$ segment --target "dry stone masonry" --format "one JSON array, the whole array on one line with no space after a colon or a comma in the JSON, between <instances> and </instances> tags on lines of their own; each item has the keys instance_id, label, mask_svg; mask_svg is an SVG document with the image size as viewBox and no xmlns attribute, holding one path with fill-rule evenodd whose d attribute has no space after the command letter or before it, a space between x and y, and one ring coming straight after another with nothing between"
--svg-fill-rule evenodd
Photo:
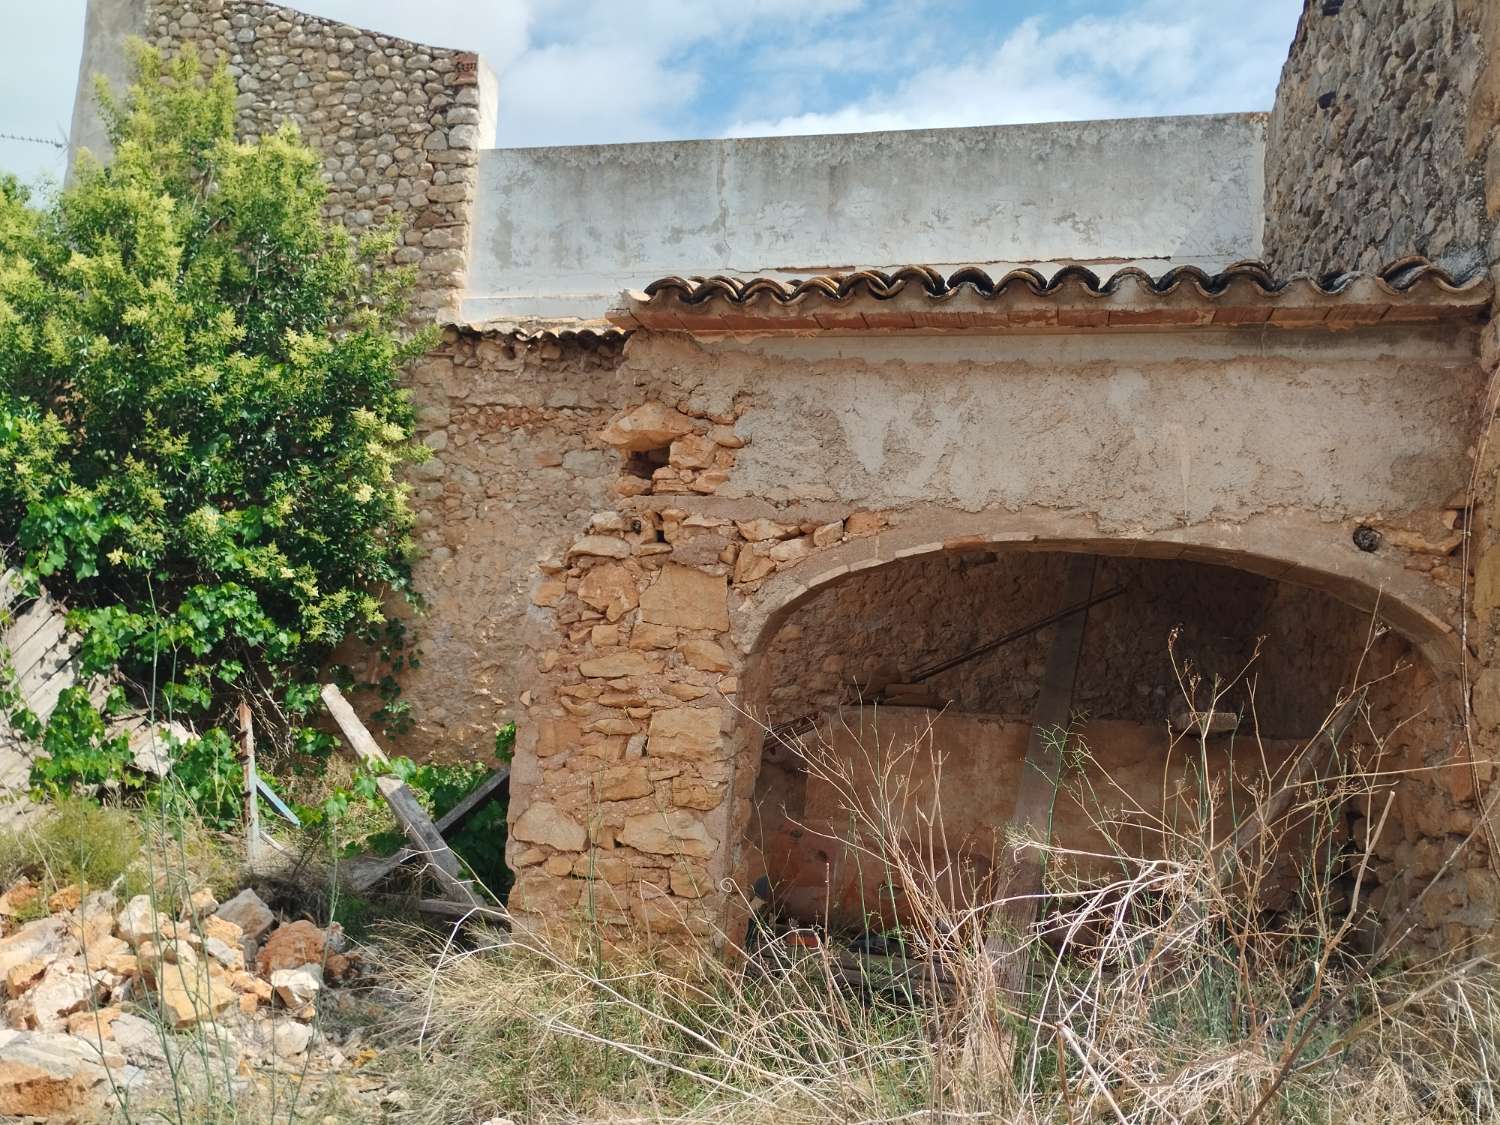
<instances>
[{"instance_id":1,"label":"dry stone masonry","mask_svg":"<svg viewBox=\"0 0 1500 1125\"><path fill-rule=\"evenodd\" d=\"M191 42L206 60L225 59L238 88L238 128L249 139L294 121L309 144L323 155L331 195L328 213L356 232L370 231L394 217L406 228L396 262L416 268L419 278L418 311L427 315L450 315L464 282L471 209L477 183L478 149L493 142L493 93L475 55L377 34L255 0L149 0L147 37L166 52Z\"/></svg>"},{"instance_id":2,"label":"dry stone masonry","mask_svg":"<svg viewBox=\"0 0 1500 1125\"><path fill-rule=\"evenodd\" d=\"M1077 183L1113 185L1085 199L1092 241L1058 217L1065 176L1028 177L996 166L995 151L1039 143L1034 130L679 146L603 146L538 155L487 152L488 90L478 61L248 0L149 0L146 34L169 50L184 40L225 55L241 85L242 128L253 135L291 118L325 155L334 214L361 230L394 214L409 223L400 261L417 266L446 336L410 375L430 460L414 470L423 663L403 675L416 722L399 749L436 757L485 758L500 723L518 722L508 849L517 924L673 948L738 940L761 855L751 832L768 794L795 789L764 730L884 688L957 708L972 729L1016 732L1034 704L1045 661L1046 633L919 686L905 684L921 668L1056 607L1064 555L1099 554L1099 581L1130 587L1091 619L1077 702L1137 750L1173 708L1168 632L1199 665L1227 673L1264 637L1266 732L1304 738L1356 666L1375 678L1359 745L1395 777L1382 833L1368 813L1350 812L1349 839L1372 850L1369 891L1386 927L1429 949L1494 938L1500 844L1485 817L1500 739L1499 443L1488 440L1500 346L1490 308L1500 194L1500 6L1484 0L1317 0L1304 10L1265 136L1262 116L1069 126L1064 160ZM926 219L882 232L881 216L992 213L998 196L1015 215L970 246ZM890 187L892 163L915 151L939 152L951 174ZM1217 163L1186 178L1217 193L1185 210L1169 179L1206 151ZM792 282L788 261L837 261L878 268ZM826 198L833 224L770 221ZM1121 176L1120 152L1143 138L1162 148ZM661 283L596 302L602 278ZM452 308L463 304L508 318L466 325ZM702 280L731 260L757 278ZM1372 275L1412 253L1438 261L1448 273L1409 263ZM1056 262L1015 273L1043 245ZM584 184L557 208L549 189ZM677 164L714 173L672 179ZM1270 270L1229 262L1264 255Z\"/></svg>"},{"instance_id":3,"label":"dry stone masonry","mask_svg":"<svg viewBox=\"0 0 1500 1125\"><path fill-rule=\"evenodd\" d=\"M1461 271L1486 264L1488 238L1500 200L1500 155L1487 156L1491 130L1500 120L1500 64L1495 60L1495 29L1481 26L1483 20L1495 21L1494 6L1485 0L1350 0L1346 3L1307 3L1284 69L1267 135L1265 257L1282 272L1374 268L1407 254L1420 254Z\"/></svg>"}]
</instances>

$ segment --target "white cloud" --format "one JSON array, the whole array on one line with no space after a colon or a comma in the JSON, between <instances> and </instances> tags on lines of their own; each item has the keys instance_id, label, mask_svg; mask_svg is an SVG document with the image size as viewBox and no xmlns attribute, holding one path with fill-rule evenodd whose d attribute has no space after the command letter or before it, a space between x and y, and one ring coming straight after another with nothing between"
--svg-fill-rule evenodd
<instances>
[{"instance_id":1,"label":"white cloud","mask_svg":"<svg viewBox=\"0 0 1500 1125\"><path fill-rule=\"evenodd\" d=\"M758 0L499 0L303 0L305 10L423 41L477 49L500 78L500 144L508 146L573 144L656 139L680 136L686 109L715 82L694 50L733 48L762 33L778 34L791 27L816 27L863 6L864 0Z\"/></svg>"},{"instance_id":2,"label":"white cloud","mask_svg":"<svg viewBox=\"0 0 1500 1125\"><path fill-rule=\"evenodd\" d=\"M975 31L983 19L958 15L948 0L415 0L291 0L310 12L423 42L479 50L501 79L500 144L545 145L634 141L701 135L785 134L1008 123L1150 114L1266 108L1301 5L1296 0L1092 0L1108 17L1032 18L1002 34ZM54 134L70 120L85 0L4 0L7 35L0 42L0 131ZM46 147L0 142L0 167L32 176L42 169L61 170L61 158Z\"/></svg>"},{"instance_id":3,"label":"white cloud","mask_svg":"<svg viewBox=\"0 0 1500 1125\"><path fill-rule=\"evenodd\" d=\"M947 58L931 58L891 87L871 91L836 108L737 118L724 131L729 137L1040 122L1115 117L1268 109L1301 4L1299 0L1264 0L1249 6L1224 0L1208 0L1189 6L1165 0L1142 0L1111 19L1086 17L1049 29L1040 17L1028 19L997 42L980 43Z\"/></svg>"}]
</instances>

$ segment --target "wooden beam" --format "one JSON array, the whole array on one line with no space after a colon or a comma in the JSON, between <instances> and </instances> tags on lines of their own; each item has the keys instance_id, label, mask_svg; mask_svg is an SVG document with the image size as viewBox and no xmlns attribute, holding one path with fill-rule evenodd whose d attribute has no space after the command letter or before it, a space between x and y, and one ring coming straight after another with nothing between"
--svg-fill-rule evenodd
<instances>
[{"instance_id":1,"label":"wooden beam","mask_svg":"<svg viewBox=\"0 0 1500 1125\"><path fill-rule=\"evenodd\" d=\"M1068 728L1077 673L1088 616L1086 610L1060 619L1052 642L1034 715L1011 827L1029 836L1050 837L1052 814L1062 766L1063 734ZM1039 911L1043 886L1043 857L1029 848L1007 865L1008 882L1003 888L1005 898L992 921L985 945L1000 976L999 984L1015 997L1024 992L1029 934ZM1079 554L1068 558L1064 582L1063 604L1071 606L1089 602L1097 564L1096 556Z\"/></svg>"},{"instance_id":2,"label":"wooden beam","mask_svg":"<svg viewBox=\"0 0 1500 1125\"><path fill-rule=\"evenodd\" d=\"M477 809L497 796L500 790L508 785L510 770L508 766L494 770L459 802L436 822L436 830L444 836L458 827ZM390 856L361 859L357 867L353 867L344 882L350 889L362 892L377 884L405 863L415 858L417 853L410 848L401 848Z\"/></svg>"},{"instance_id":3,"label":"wooden beam","mask_svg":"<svg viewBox=\"0 0 1500 1125\"><path fill-rule=\"evenodd\" d=\"M262 849L258 802L256 753L252 710L247 699L241 698L238 707L238 717L241 729L246 827L246 849L247 859L252 869L260 865Z\"/></svg>"},{"instance_id":4,"label":"wooden beam","mask_svg":"<svg viewBox=\"0 0 1500 1125\"><path fill-rule=\"evenodd\" d=\"M376 784L412 845L412 852L427 860L428 868L449 899L468 904L479 904L480 900L468 882L462 879L460 862L408 786L396 777L385 775L376 778ZM388 766L389 760L334 684L326 684L320 693L335 720L357 754L370 766Z\"/></svg>"},{"instance_id":5,"label":"wooden beam","mask_svg":"<svg viewBox=\"0 0 1500 1125\"><path fill-rule=\"evenodd\" d=\"M508 785L511 769L507 766L493 771L436 822L436 829L445 836L458 827L481 806L496 796L500 788Z\"/></svg>"},{"instance_id":6,"label":"wooden beam","mask_svg":"<svg viewBox=\"0 0 1500 1125\"><path fill-rule=\"evenodd\" d=\"M356 753L368 765L389 766L389 760L335 684L324 684L320 694L330 713Z\"/></svg>"}]
</instances>

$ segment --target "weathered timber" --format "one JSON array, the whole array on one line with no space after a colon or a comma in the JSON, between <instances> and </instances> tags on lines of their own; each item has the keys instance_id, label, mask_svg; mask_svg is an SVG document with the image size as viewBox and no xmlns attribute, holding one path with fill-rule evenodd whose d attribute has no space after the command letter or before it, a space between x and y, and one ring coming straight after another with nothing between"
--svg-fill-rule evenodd
<instances>
[{"instance_id":1,"label":"weathered timber","mask_svg":"<svg viewBox=\"0 0 1500 1125\"><path fill-rule=\"evenodd\" d=\"M1093 555L1076 555L1067 560L1064 601L1066 606L1084 606L1082 611L1060 616L1045 668L1011 825L1020 833L1039 835L1045 840L1050 833L1052 811L1061 772L1063 747L1061 734L1068 726L1097 560ZM1043 885L1043 857L1031 849L1022 849L1009 866L1004 899L991 923L985 945L999 974L1001 988L1013 996L1022 994L1027 966L1027 937L1037 917Z\"/></svg>"},{"instance_id":2,"label":"weathered timber","mask_svg":"<svg viewBox=\"0 0 1500 1125\"><path fill-rule=\"evenodd\" d=\"M477 904L481 902L469 883L462 879L459 860L408 786L397 778L388 775L376 778L377 786L402 828L412 846L411 851L425 859L429 870L448 898L460 903ZM356 753L368 764L388 764L389 760L337 687L327 683L321 694L336 722Z\"/></svg>"},{"instance_id":3,"label":"weathered timber","mask_svg":"<svg viewBox=\"0 0 1500 1125\"><path fill-rule=\"evenodd\" d=\"M388 766L390 761L335 684L325 684L320 693L326 706L357 755L368 765Z\"/></svg>"}]
</instances>

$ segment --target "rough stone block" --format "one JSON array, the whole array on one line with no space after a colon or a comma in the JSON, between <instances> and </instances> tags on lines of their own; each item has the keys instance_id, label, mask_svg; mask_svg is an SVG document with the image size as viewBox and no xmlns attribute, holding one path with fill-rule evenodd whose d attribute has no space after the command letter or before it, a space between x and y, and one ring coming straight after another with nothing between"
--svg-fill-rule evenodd
<instances>
[{"instance_id":1,"label":"rough stone block","mask_svg":"<svg viewBox=\"0 0 1500 1125\"><path fill-rule=\"evenodd\" d=\"M583 826L556 806L545 802L535 801L530 803L511 828L511 836L520 841L547 845L559 851L582 851L586 844L588 837Z\"/></svg>"},{"instance_id":2,"label":"rough stone block","mask_svg":"<svg viewBox=\"0 0 1500 1125\"><path fill-rule=\"evenodd\" d=\"M651 758L673 757L694 760L714 760L720 758L722 749L721 722L719 711L711 708L673 708L654 712L648 729L647 755Z\"/></svg>"},{"instance_id":3,"label":"rough stone block","mask_svg":"<svg viewBox=\"0 0 1500 1125\"><path fill-rule=\"evenodd\" d=\"M650 854L667 855L685 855L703 858L711 855L718 843L703 823L700 817L686 810L672 809L663 811L654 811L627 817L617 837L619 843Z\"/></svg>"},{"instance_id":4,"label":"rough stone block","mask_svg":"<svg viewBox=\"0 0 1500 1125\"><path fill-rule=\"evenodd\" d=\"M727 583L724 577L669 562L664 566L654 582L640 597L641 620L655 624L721 631L728 629Z\"/></svg>"}]
</instances>

